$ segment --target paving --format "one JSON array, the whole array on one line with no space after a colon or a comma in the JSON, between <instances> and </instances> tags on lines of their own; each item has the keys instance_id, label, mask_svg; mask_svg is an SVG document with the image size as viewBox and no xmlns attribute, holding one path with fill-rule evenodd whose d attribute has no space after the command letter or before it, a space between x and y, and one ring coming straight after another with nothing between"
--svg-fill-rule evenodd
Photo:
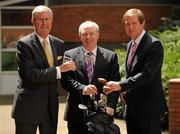
<instances>
[{"instance_id":1,"label":"paving","mask_svg":"<svg viewBox=\"0 0 180 134\"><path fill-rule=\"evenodd\" d=\"M15 134L15 128L14 121L11 117L11 113L12 105L13 96L0 96L0 134ZM65 106L65 99L63 96L61 99L60 97L59 109L58 130L57 134L67 134L67 130L66 123L63 119L63 115ZM126 128L124 120L115 119L115 123L119 126L121 130L121 134L127 134L126 132ZM170 134L167 132L163 132L163 134ZM39 134L39 132L36 133Z\"/></svg>"}]
</instances>

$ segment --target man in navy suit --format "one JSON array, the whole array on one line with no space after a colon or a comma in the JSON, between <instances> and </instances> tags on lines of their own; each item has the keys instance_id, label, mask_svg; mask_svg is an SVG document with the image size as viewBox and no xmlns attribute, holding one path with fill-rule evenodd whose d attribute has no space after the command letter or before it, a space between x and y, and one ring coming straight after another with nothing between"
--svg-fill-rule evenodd
<instances>
[{"instance_id":1,"label":"man in navy suit","mask_svg":"<svg viewBox=\"0 0 180 134\"><path fill-rule=\"evenodd\" d=\"M82 44L82 45L76 48L66 51L64 55L70 58L75 62L76 66L76 72L68 73L63 73L62 82L62 86L68 91L68 95L65 113L64 117L67 122L68 128L68 134L89 134L88 129L85 123L85 117L82 110L78 109L78 105L82 103L92 110L94 106L91 102L90 96L95 96L96 101L98 101L100 97L98 96L103 92L102 88L104 88L102 84L98 82L98 78L104 78L108 80L120 80L119 69L117 55L113 52L97 45L97 42L99 38L99 26L95 22L89 21L84 21L79 27L79 34ZM109 94L107 98L107 104L106 111L109 115L113 116L115 111L116 105L118 101L119 93L114 91L113 93ZM88 59L91 59L93 65L90 79L89 75L88 66L86 63Z\"/></svg>"},{"instance_id":2,"label":"man in navy suit","mask_svg":"<svg viewBox=\"0 0 180 134\"><path fill-rule=\"evenodd\" d=\"M32 12L32 17L31 21L34 27L34 32L28 35L21 39L17 43L17 52L16 56L18 67L19 79L18 81L19 83L14 99L12 112L12 116L15 120L16 130L16 134L36 134L37 128L38 126L40 134L56 134L57 129L58 111L58 100L57 83L61 78L61 72L74 71L76 68L74 62L71 61L61 65L63 50L63 41L49 34L52 26L53 16L52 10L45 6L36 6ZM46 45L48 49L44 50L45 45ZM43 44L43 43L45 39L47 44Z\"/></svg>"},{"instance_id":3,"label":"man in navy suit","mask_svg":"<svg viewBox=\"0 0 180 134\"><path fill-rule=\"evenodd\" d=\"M122 102L127 104L126 118L127 132L129 134L161 134L161 128L160 117L164 110L165 103L164 102L164 97L162 84L161 77L161 69L163 61L163 47L160 41L146 32L144 29L145 22L144 15L141 10L137 9L131 9L124 13L123 21L127 35L132 38L128 45L127 49L126 68L126 79L119 82L109 81L104 87L104 92L108 94L113 91L117 91L119 90L122 92L120 94Z\"/></svg>"}]
</instances>

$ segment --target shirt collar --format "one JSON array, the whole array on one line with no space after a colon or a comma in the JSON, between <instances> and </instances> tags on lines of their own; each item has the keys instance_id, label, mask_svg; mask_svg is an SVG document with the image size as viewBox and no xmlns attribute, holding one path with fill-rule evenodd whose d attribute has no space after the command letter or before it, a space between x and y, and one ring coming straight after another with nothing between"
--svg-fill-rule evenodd
<instances>
[{"instance_id":1,"label":"shirt collar","mask_svg":"<svg viewBox=\"0 0 180 134\"><path fill-rule=\"evenodd\" d=\"M141 40L145 33L144 29L143 31L138 37L136 40L132 40L132 42L135 42L137 46L139 44Z\"/></svg>"},{"instance_id":2,"label":"shirt collar","mask_svg":"<svg viewBox=\"0 0 180 134\"><path fill-rule=\"evenodd\" d=\"M38 32L35 32L41 44L42 44L42 43L44 40L41 36L36 33ZM49 44L49 34L45 40L48 41Z\"/></svg>"},{"instance_id":3,"label":"shirt collar","mask_svg":"<svg viewBox=\"0 0 180 134\"><path fill-rule=\"evenodd\" d=\"M97 53L97 45L91 52L92 52L95 57ZM90 51L87 51L83 46L83 48L86 54L87 53Z\"/></svg>"}]
</instances>

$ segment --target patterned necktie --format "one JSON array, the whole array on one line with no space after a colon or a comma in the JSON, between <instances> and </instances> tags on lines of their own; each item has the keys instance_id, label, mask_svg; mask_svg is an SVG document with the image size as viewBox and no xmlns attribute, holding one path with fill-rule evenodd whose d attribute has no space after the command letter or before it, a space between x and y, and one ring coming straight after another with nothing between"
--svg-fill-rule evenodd
<instances>
[{"instance_id":1,"label":"patterned necktie","mask_svg":"<svg viewBox=\"0 0 180 134\"><path fill-rule=\"evenodd\" d=\"M43 48L46 55L47 60L49 65L49 67L53 67L54 66L54 62L53 59L52 54L51 54L49 49L48 46L49 45L47 40L45 40L41 43L43 43Z\"/></svg>"},{"instance_id":2,"label":"patterned necktie","mask_svg":"<svg viewBox=\"0 0 180 134\"><path fill-rule=\"evenodd\" d=\"M134 56L137 46L135 42L131 45L130 51L128 57L128 62L127 60L128 66L131 64L133 56Z\"/></svg>"},{"instance_id":3,"label":"patterned necktie","mask_svg":"<svg viewBox=\"0 0 180 134\"><path fill-rule=\"evenodd\" d=\"M93 74L93 64L94 60L92 56L93 56L93 53L89 52L91 53L87 53L85 57L86 70L87 72L89 83L91 83Z\"/></svg>"}]
</instances>

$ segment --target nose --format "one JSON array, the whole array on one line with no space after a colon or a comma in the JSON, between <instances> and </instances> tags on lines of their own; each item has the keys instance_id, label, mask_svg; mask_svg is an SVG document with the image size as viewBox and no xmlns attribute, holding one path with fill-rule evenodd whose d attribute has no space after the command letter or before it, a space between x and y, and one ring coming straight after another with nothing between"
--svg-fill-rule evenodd
<instances>
[{"instance_id":1,"label":"nose","mask_svg":"<svg viewBox=\"0 0 180 134\"><path fill-rule=\"evenodd\" d=\"M90 34L86 34L86 38L89 38L90 36Z\"/></svg>"},{"instance_id":2,"label":"nose","mask_svg":"<svg viewBox=\"0 0 180 134\"><path fill-rule=\"evenodd\" d=\"M133 25L131 24L129 24L129 28L132 29L133 27Z\"/></svg>"}]
</instances>

